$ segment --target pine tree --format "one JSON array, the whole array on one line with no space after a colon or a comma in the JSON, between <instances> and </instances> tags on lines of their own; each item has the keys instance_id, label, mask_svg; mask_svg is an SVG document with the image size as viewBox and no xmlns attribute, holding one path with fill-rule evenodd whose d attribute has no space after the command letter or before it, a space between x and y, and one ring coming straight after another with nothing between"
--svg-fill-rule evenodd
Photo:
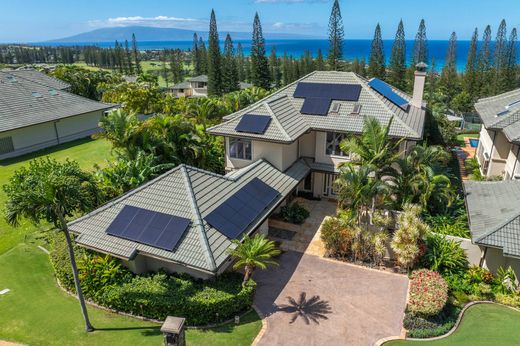
<instances>
[{"instance_id":1,"label":"pine tree","mask_svg":"<svg viewBox=\"0 0 520 346\"><path fill-rule=\"evenodd\" d=\"M275 87L280 87L281 85L281 74L279 60L276 53L276 49L274 45L271 50L271 53L269 58L269 62L270 76L271 80Z\"/></svg>"},{"instance_id":2,"label":"pine tree","mask_svg":"<svg viewBox=\"0 0 520 346\"><path fill-rule=\"evenodd\" d=\"M207 51L206 46L202 37L199 37L199 42L198 46L199 54L200 74L207 74L208 72L208 55Z\"/></svg>"},{"instance_id":3,"label":"pine tree","mask_svg":"<svg viewBox=\"0 0 520 346\"><path fill-rule=\"evenodd\" d=\"M127 69L126 72L128 74L133 75L134 71L132 62L131 53L129 47L129 45L128 40L125 40L125 57Z\"/></svg>"},{"instance_id":4,"label":"pine tree","mask_svg":"<svg viewBox=\"0 0 520 346\"><path fill-rule=\"evenodd\" d=\"M132 48L135 66L135 70L137 75L139 75L142 73L142 69L140 63L140 52L139 52L136 39L135 34L132 34Z\"/></svg>"},{"instance_id":5,"label":"pine tree","mask_svg":"<svg viewBox=\"0 0 520 346\"><path fill-rule=\"evenodd\" d=\"M178 83L184 80L183 56L183 52L179 49L176 49L171 51L170 56L170 69L172 73L172 76L174 83Z\"/></svg>"},{"instance_id":6,"label":"pine tree","mask_svg":"<svg viewBox=\"0 0 520 346\"><path fill-rule=\"evenodd\" d=\"M232 40L230 34L228 33L225 40L224 51L224 55L222 60L223 64L222 69L222 78L223 92L226 93L232 92L240 89L238 71L235 57L234 52L234 48Z\"/></svg>"},{"instance_id":7,"label":"pine tree","mask_svg":"<svg viewBox=\"0 0 520 346\"><path fill-rule=\"evenodd\" d=\"M237 45L236 64L238 73L239 81L246 81L245 64L245 59L242 46L240 42Z\"/></svg>"},{"instance_id":8,"label":"pine tree","mask_svg":"<svg viewBox=\"0 0 520 346\"><path fill-rule=\"evenodd\" d=\"M210 96L221 95L223 90L222 79L221 60L221 56L219 44L219 36L217 27L216 18L214 10L212 10L210 20L209 32L208 47L208 63L207 67L208 73L208 95Z\"/></svg>"},{"instance_id":9,"label":"pine tree","mask_svg":"<svg viewBox=\"0 0 520 346\"><path fill-rule=\"evenodd\" d=\"M431 103L433 99L434 93L436 89L436 83L437 79L436 66L435 59L436 58L432 57L431 65L427 80L428 86L428 101Z\"/></svg>"},{"instance_id":10,"label":"pine tree","mask_svg":"<svg viewBox=\"0 0 520 346\"><path fill-rule=\"evenodd\" d=\"M474 100L478 98L478 80L477 63L478 41L478 30L479 29L475 28L469 47L467 61L465 69L464 80L464 89L471 97Z\"/></svg>"},{"instance_id":11,"label":"pine tree","mask_svg":"<svg viewBox=\"0 0 520 346\"><path fill-rule=\"evenodd\" d=\"M421 62L428 64L428 52L427 43L426 28L424 19L422 19L419 26L418 31L416 35L414 43L413 62L413 66L414 66Z\"/></svg>"},{"instance_id":12,"label":"pine tree","mask_svg":"<svg viewBox=\"0 0 520 346\"><path fill-rule=\"evenodd\" d=\"M368 74L370 77L374 77L382 79L386 78L385 77L386 71L383 44L381 33L381 29L379 23L378 23L375 29L374 36L371 46L371 50L369 59Z\"/></svg>"},{"instance_id":13,"label":"pine tree","mask_svg":"<svg viewBox=\"0 0 520 346\"><path fill-rule=\"evenodd\" d=\"M449 42L448 49L446 54L445 63L441 72L440 83L443 88L445 93L447 97L447 101L450 102L457 93L458 91L457 78L456 61L457 37L455 32L453 32L450 37Z\"/></svg>"},{"instance_id":14,"label":"pine tree","mask_svg":"<svg viewBox=\"0 0 520 346\"><path fill-rule=\"evenodd\" d=\"M200 53L198 45L198 37L197 33L193 33L193 40L191 54L191 60L193 67L195 75L200 75L202 74L201 70L200 57Z\"/></svg>"},{"instance_id":15,"label":"pine tree","mask_svg":"<svg viewBox=\"0 0 520 346\"><path fill-rule=\"evenodd\" d=\"M399 23L395 38L393 45L390 59L388 79L390 83L395 87L404 90L406 87L406 54L405 37L404 26L402 20Z\"/></svg>"},{"instance_id":16,"label":"pine tree","mask_svg":"<svg viewBox=\"0 0 520 346\"><path fill-rule=\"evenodd\" d=\"M478 81L479 97L491 95L492 91L492 81L491 56L491 48L490 44L491 40L491 29L489 25L487 25L484 31L482 41L481 47L478 58L477 67L477 74L479 79Z\"/></svg>"},{"instance_id":17,"label":"pine tree","mask_svg":"<svg viewBox=\"0 0 520 346\"><path fill-rule=\"evenodd\" d=\"M316 67L316 70L320 71L324 71L326 69L325 64L321 50L322 49L318 49L315 63Z\"/></svg>"},{"instance_id":18,"label":"pine tree","mask_svg":"<svg viewBox=\"0 0 520 346\"><path fill-rule=\"evenodd\" d=\"M506 65L504 69L504 91L512 90L518 87L518 78L517 53L517 29L513 28L511 31L510 36L508 41Z\"/></svg>"},{"instance_id":19,"label":"pine tree","mask_svg":"<svg viewBox=\"0 0 520 346\"><path fill-rule=\"evenodd\" d=\"M495 41L493 63L494 72L493 83L493 94L497 94L502 93L505 89L505 81L504 79L505 75L504 71L507 65L507 52L508 48L507 39L507 32L506 21L503 19L500 24L497 33Z\"/></svg>"},{"instance_id":20,"label":"pine tree","mask_svg":"<svg viewBox=\"0 0 520 346\"><path fill-rule=\"evenodd\" d=\"M328 28L329 34L329 49L328 62L330 70L334 70L336 71L340 69L340 63L342 59L343 52L344 34L344 29L342 17L340 8L338 0L335 0L334 2L329 20L329 24Z\"/></svg>"},{"instance_id":21,"label":"pine tree","mask_svg":"<svg viewBox=\"0 0 520 346\"><path fill-rule=\"evenodd\" d=\"M283 85L287 85L291 83L292 82L291 73L291 68L289 59L286 52L285 51L282 60L282 79Z\"/></svg>"},{"instance_id":22,"label":"pine tree","mask_svg":"<svg viewBox=\"0 0 520 346\"><path fill-rule=\"evenodd\" d=\"M265 55L265 41L263 36L262 29L258 13L256 13L254 18L252 42L251 53L251 80L253 85L266 89L270 89L270 79L268 61Z\"/></svg>"},{"instance_id":23,"label":"pine tree","mask_svg":"<svg viewBox=\"0 0 520 346\"><path fill-rule=\"evenodd\" d=\"M168 88L169 82L167 64L166 66L167 54L167 49L163 50L161 56L160 54L161 66L161 74L165 82L166 86L166 88Z\"/></svg>"}]
</instances>

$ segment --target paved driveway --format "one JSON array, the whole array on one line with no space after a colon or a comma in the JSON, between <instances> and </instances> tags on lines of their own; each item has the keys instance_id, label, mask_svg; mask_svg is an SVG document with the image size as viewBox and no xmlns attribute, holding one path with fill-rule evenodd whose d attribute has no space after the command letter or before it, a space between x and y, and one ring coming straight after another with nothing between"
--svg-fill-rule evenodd
<instances>
[{"instance_id":1,"label":"paved driveway","mask_svg":"<svg viewBox=\"0 0 520 346\"><path fill-rule=\"evenodd\" d=\"M286 252L279 258L280 266L264 271L256 271L255 276L258 288L254 303L266 317L267 328L258 345L296 345L300 346L315 345L372 345L381 338L400 334L406 301L408 280L405 276L380 272L325 259L316 256L294 252Z\"/></svg>"}]
</instances>

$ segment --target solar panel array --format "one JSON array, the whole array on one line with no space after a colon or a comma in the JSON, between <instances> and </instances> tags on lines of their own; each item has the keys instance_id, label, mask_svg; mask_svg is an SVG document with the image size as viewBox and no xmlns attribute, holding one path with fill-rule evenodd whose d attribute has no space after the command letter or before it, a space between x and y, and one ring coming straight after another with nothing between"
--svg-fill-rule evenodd
<instances>
[{"instance_id":1,"label":"solar panel array","mask_svg":"<svg viewBox=\"0 0 520 346\"><path fill-rule=\"evenodd\" d=\"M315 115L327 115L332 100L347 101L358 101L361 90L361 85L357 84L344 84L322 83L313 83L301 82L297 84L293 97L298 98L306 98L301 109L301 113Z\"/></svg>"},{"instance_id":2,"label":"solar panel array","mask_svg":"<svg viewBox=\"0 0 520 346\"><path fill-rule=\"evenodd\" d=\"M236 131L257 134L264 134L271 120L271 116L261 115L250 114L246 114L242 116L240 121L235 128Z\"/></svg>"},{"instance_id":3,"label":"solar panel array","mask_svg":"<svg viewBox=\"0 0 520 346\"><path fill-rule=\"evenodd\" d=\"M237 192L231 196L204 218L210 225L226 236L231 239L235 239L247 229L253 222L279 195L278 191L272 188L259 179L254 178Z\"/></svg>"},{"instance_id":4,"label":"solar panel array","mask_svg":"<svg viewBox=\"0 0 520 346\"><path fill-rule=\"evenodd\" d=\"M391 87L388 84L377 78L373 78L368 84L374 90L386 98L397 106L406 111L408 106L408 101L403 98L393 91Z\"/></svg>"},{"instance_id":5,"label":"solar panel array","mask_svg":"<svg viewBox=\"0 0 520 346\"><path fill-rule=\"evenodd\" d=\"M190 224L191 220L171 215L127 205L126 204L106 230L107 234L169 251L173 251L179 241Z\"/></svg>"}]
</instances>

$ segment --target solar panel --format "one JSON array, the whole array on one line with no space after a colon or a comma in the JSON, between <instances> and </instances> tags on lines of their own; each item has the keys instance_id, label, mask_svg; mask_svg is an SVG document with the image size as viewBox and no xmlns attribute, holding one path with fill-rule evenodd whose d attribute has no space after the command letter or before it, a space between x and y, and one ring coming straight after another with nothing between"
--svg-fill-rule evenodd
<instances>
[{"instance_id":1,"label":"solar panel","mask_svg":"<svg viewBox=\"0 0 520 346\"><path fill-rule=\"evenodd\" d=\"M368 84L374 90L386 98L397 106L404 110L407 110L408 101L403 98L394 92L388 84L377 78L373 78Z\"/></svg>"},{"instance_id":2,"label":"solar panel","mask_svg":"<svg viewBox=\"0 0 520 346\"><path fill-rule=\"evenodd\" d=\"M332 100L351 101L358 101L361 90L361 85L357 84L345 84L323 83L317 83L300 82L297 85L293 96L297 98L306 98L310 97L321 98L327 98Z\"/></svg>"},{"instance_id":3,"label":"solar panel","mask_svg":"<svg viewBox=\"0 0 520 346\"><path fill-rule=\"evenodd\" d=\"M236 126L235 130L239 132L244 132L258 134L264 134L271 120L270 116L250 114L246 114L242 116L240 121Z\"/></svg>"},{"instance_id":4,"label":"solar panel","mask_svg":"<svg viewBox=\"0 0 520 346\"><path fill-rule=\"evenodd\" d=\"M231 239L235 239L247 229L253 222L279 195L278 191L272 188L259 179L254 178L226 200L204 218L210 225L226 236Z\"/></svg>"},{"instance_id":5,"label":"solar panel","mask_svg":"<svg viewBox=\"0 0 520 346\"><path fill-rule=\"evenodd\" d=\"M190 224L191 220L184 218L127 205L126 204L106 230L107 234L169 251L173 251L179 241Z\"/></svg>"},{"instance_id":6,"label":"solar panel","mask_svg":"<svg viewBox=\"0 0 520 346\"><path fill-rule=\"evenodd\" d=\"M307 97L304 102L300 112L304 114L315 115L327 115L330 105L332 99L310 97Z\"/></svg>"}]
</instances>

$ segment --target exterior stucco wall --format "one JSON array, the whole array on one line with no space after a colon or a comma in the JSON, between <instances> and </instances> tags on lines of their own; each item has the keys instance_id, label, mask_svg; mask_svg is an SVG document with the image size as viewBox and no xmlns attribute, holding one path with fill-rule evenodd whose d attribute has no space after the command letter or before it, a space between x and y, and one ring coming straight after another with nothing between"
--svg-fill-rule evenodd
<instances>
[{"instance_id":1,"label":"exterior stucco wall","mask_svg":"<svg viewBox=\"0 0 520 346\"><path fill-rule=\"evenodd\" d=\"M517 177L518 175L520 179L520 150L519 152L520 146L518 145L512 145L507 158L505 168L505 178L514 179L516 175Z\"/></svg>"},{"instance_id":2,"label":"exterior stucco wall","mask_svg":"<svg viewBox=\"0 0 520 346\"><path fill-rule=\"evenodd\" d=\"M487 176L503 176L505 171L505 166L506 162L511 146L504 134L501 132L497 131L496 134L492 151L491 159Z\"/></svg>"},{"instance_id":3,"label":"exterior stucco wall","mask_svg":"<svg viewBox=\"0 0 520 346\"><path fill-rule=\"evenodd\" d=\"M177 264L160 260L155 258L145 256L145 255L138 254L133 260L127 261L122 261L122 263L134 273L139 274L150 272L156 272L161 269L163 269L171 273L186 273L196 278L204 279L208 279L213 276L210 274Z\"/></svg>"},{"instance_id":4,"label":"exterior stucco wall","mask_svg":"<svg viewBox=\"0 0 520 346\"><path fill-rule=\"evenodd\" d=\"M302 135L299 139L300 153L298 154L302 157L308 157L312 158L315 156L316 148L316 133L317 132L313 131L312 132Z\"/></svg>"},{"instance_id":5,"label":"exterior stucco wall","mask_svg":"<svg viewBox=\"0 0 520 346\"><path fill-rule=\"evenodd\" d=\"M298 147L297 142L290 144L285 144L268 142L252 140L252 160L243 160L229 157L229 137L225 137L226 161L226 170L230 170L242 168L260 159L265 159L278 169L283 171L289 167L297 158L297 149Z\"/></svg>"}]
</instances>

